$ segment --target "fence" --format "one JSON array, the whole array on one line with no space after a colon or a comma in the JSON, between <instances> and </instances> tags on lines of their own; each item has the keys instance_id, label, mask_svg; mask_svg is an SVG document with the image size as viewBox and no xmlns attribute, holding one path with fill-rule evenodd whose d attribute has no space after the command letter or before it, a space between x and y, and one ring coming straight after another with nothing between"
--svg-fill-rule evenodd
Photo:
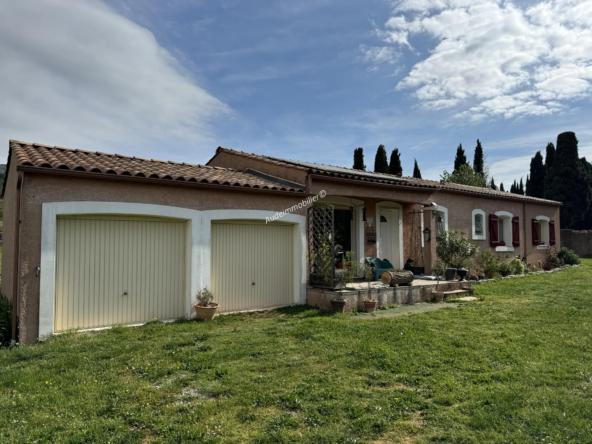
<instances>
[{"instance_id":1,"label":"fence","mask_svg":"<svg viewBox=\"0 0 592 444\"><path fill-rule=\"evenodd\" d=\"M586 230L578 231L580 230L561 229L561 246L574 250L579 256L592 256L592 230Z\"/></svg>"}]
</instances>

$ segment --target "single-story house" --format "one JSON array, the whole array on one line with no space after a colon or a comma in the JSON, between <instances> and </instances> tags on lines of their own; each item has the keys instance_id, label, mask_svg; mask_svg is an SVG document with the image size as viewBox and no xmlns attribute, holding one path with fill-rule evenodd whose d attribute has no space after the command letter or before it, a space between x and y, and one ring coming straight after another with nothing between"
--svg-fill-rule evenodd
<instances>
[{"instance_id":1,"label":"single-story house","mask_svg":"<svg viewBox=\"0 0 592 444\"><path fill-rule=\"evenodd\" d=\"M440 232L461 229L482 248L498 254L524 257L532 264L543 260L550 245L559 246L559 203L494 190L278 158L219 148L207 165L196 165L11 141L4 187L4 240L1 293L12 300L21 343L32 343L53 333L73 329L88 329L192 316L196 292L207 286L214 292L222 313L306 303L314 235L310 213L322 208L335 242L358 259L369 257L386 258L401 269L409 256L429 274Z\"/></svg>"}]
</instances>

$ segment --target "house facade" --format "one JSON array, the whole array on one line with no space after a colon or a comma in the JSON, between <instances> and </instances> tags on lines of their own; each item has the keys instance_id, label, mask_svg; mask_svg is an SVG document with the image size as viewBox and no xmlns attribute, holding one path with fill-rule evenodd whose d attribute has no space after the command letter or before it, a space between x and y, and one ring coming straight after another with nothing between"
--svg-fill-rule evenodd
<instances>
[{"instance_id":1,"label":"house facade","mask_svg":"<svg viewBox=\"0 0 592 444\"><path fill-rule=\"evenodd\" d=\"M462 230L483 249L491 249L495 254L524 257L532 264L543 260L550 245L559 246L559 203L490 190L281 159L219 148L207 165L202 166L11 141L4 187L4 236L1 293L13 301L14 325L18 324L20 342L31 343L63 330L101 328L116 324L139 324L156 318L165 320L192 315L196 291L207 286L215 293L223 313L307 303L308 210L312 205L329 207L334 216L335 241L358 258L380 256L401 267L410 256L429 273L439 231ZM422 233L428 228L433 236L427 242Z\"/></svg>"}]
</instances>

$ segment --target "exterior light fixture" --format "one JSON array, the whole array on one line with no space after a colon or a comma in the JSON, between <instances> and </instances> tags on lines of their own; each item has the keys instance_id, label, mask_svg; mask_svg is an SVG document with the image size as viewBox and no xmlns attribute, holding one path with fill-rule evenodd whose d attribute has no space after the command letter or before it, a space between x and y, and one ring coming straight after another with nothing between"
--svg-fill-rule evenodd
<instances>
[{"instance_id":1,"label":"exterior light fixture","mask_svg":"<svg viewBox=\"0 0 592 444\"><path fill-rule=\"evenodd\" d=\"M431 231L430 229L426 227L423 231L424 242L430 242L431 240Z\"/></svg>"},{"instance_id":2,"label":"exterior light fixture","mask_svg":"<svg viewBox=\"0 0 592 444\"><path fill-rule=\"evenodd\" d=\"M365 222L367 221L366 215L366 211L365 206L362 210L362 221Z\"/></svg>"}]
</instances>

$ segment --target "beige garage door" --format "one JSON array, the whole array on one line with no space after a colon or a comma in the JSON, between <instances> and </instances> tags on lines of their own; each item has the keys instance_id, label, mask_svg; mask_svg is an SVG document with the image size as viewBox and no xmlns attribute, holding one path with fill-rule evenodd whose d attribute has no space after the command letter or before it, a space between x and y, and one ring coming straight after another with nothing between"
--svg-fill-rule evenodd
<instances>
[{"instance_id":1,"label":"beige garage door","mask_svg":"<svg viewBox=\"0 0 592 444\"><path fill-rule=\"evenodd\" d=\"M186 223L161 219L121 218L90 218L86 217L58 219L57 232L55 331L100 327L116 324L128 324L145 322L155 318L165 320L185 316L185 277Z\"/></svg>"},{"instance_id":2,"label":"beige garage door","mask_svg":"<svg viewBox=\"0 0 592 444\"><path fill-rule=\"evenodd\" d=\"M219 312L228 312L294 304L293 277L294 273L293 262L293 226L287 225L236 223L214 223L212 227L211 262L211 289L220 306Z\"/></svg>"}]
</instances>

